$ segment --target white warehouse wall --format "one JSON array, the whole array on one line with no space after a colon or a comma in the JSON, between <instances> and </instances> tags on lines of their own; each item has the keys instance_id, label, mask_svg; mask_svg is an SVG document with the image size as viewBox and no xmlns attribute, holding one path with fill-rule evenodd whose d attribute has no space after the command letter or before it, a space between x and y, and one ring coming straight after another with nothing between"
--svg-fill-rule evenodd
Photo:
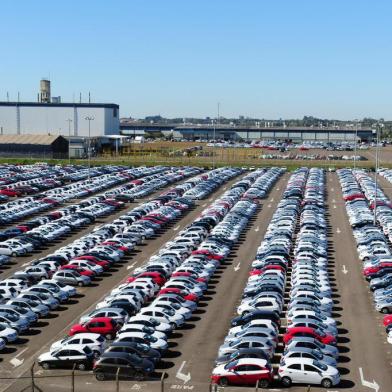
<instances>
[{"instance_id":1,"label":"white warehouse wall","mask_svg":"<svg viewBox=\"0 0 392 392\"><path fill-rule=\"evenodd\" d=\"M119 114L117 109L117 117L113 116L115 108L102 106L100 107L71 105L67 106L43 105L3 105L0 104L0 127L3 127L3 134L18 134L18 110L19 112L19 134L50 134L68 136L69 132L68 118L72 120L71 127L71 136L88 136L88 122L86 116L95 118L91 122L91 136L94 137L115 134L119 134Z\"/></svg>"}]
</instances>

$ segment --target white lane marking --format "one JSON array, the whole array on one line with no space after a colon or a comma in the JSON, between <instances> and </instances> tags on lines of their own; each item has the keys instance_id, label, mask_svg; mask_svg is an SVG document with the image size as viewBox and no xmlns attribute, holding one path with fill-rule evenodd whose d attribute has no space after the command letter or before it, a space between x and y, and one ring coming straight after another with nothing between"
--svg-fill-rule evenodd
<instances>
[{"instance_id":1,"label":"white lane marking","mask_svg":"<svg viewBox=\"0 0 392 392\"><path fill-rule=\"evenodd\" d=\"M127 270L130 270L132 267L133 269L133 267L136 263L136 261L131 264L127 266Z\"/></svg>"},{"instance_id":2,"label":"white lane marking","mask_svg":"<svg viewBox=\"0 0 392 392\"><path fill-rule=\"evenodd\" d=\"M234 268L235 271L237 272L240 268L241 262L239 262Z\"/></svg>"},{"instance_id":3,"label":"white lane marking","mask_svg":"<svg viewBox=\"0 0 392 392\"><path fill-rule=\"evenodd\" d=\"M257 232L260 230L259 226L257 226L254 231Z\"/></svg>"},{"instance_id":4,"label":"white lane marking","mask_svg":"<svg viewBox=\"0 0 392 392\"><path fill-rule=\"evenodd\" d=\"M271 198L270 202L274 202L274 198Z\"/></svg>"},{"instance_id":5,"label":"white lane marking","mask_svg":"<svg viewBox=\"0 0 392 392\"><path fill-rule=\"evenodd\" d=\"M333 208L336 209L337 208L336 205L333 205Z\"/></svg>"},{"instance_id":6,"label":"white lane marking","mask_svg":"<svg viewBox=\"0 0 392 392\"><path fill-rule=\"evenodd\" d=\"M336 203L335 199L332 199L332 203Z\"/></svg>"},{"instance_id":7,"label":"white lane marking","mask_svg":"<svg viewBox=\"0 0 392 392\"><path fill-rule=\"evenodd\" d=\"M23 357L20 361L18 358L14 358L9 361L13 366L14 368L20 366L22 363L23 365L24 360Z\"/></svg>"},{"instance_id":8,"label":"white lane marking","mask_svg":"<svg viewBox=\"0 0 392 392\"><path fill-rule=\"evenodd\" d=\"M331 188L331 191L334 192L334 188Z\"/></svg>"},{"instance_id":9,"label":"white lane marking","mask_svg":"<svg viewBox=\"0 0 392 392\"><path fill-rule=\"evenodd\" d=\"M270 208L273 206L270 204L268 204L267 207Z\"/></svg>"},{"instance_id":10,"label":"white lane marking","mask_svg":"<svg viewBox=\"0 0 392 392\"><path fill-rule=\"evenodd\" d=\"M207 203L204 203L202 206L203 208L207 206Z\"/></svg>"},{"instance_id":11,"label":"white lane marking","mask_svg":"<svg viewBox=\"0 0 392 392\"><path fill-rule=\"evenodd\" d=\"M336 233L339 234L341 233L341 231L339 227L336 229Z\"/></svg>"},{"instance_id":12,"label":"white lane marking","mask_svg":"<svg viewBox=\"0 0 392 392\"><path fill-rule=\"evenodd\" d=\"M347 270L345 265L341 266L343 267L342 270L343 273L346 274L348 273L348 270Z\"/></svg>"},{"instance_id":13,"label":"white lane marking","mask_svg":"<svg viewBox=\"0 0 392 392\"><path fill-rule=\"evenodd\" d=\"M173 227L173 231L177 231L181 226L179 225L174 228Z\"/></svg>"},{"instance_id":14,"label":"white lane marking","mask_svg":"<svg viewBox=\"0 0 392 392\"><path fill-rule=\"evenodd\" d=\"M191 380L191 374L189 372L186 374L182 373L182 371L186 363L186 361L183 361L181 365L176 374L176 378L180 379L181 380L185 383Z\"/></svg>"},{"instance_id":15,"label":"white lane marking","mask_svg":"<svg viewBox=\"0 0 392 392\"><path fill-rule=\"evenodd\" d=\"M360 366L359 371L362 385L369 388L374 390L374 391L378 392L380 387L379 386L377 382L373 379L373 382L367 381L364 379L363 372L362 368Z\"/></svg>"},{"instance_id":16,"label":"white lane marking","mask_svg":"<svg viewBox=\"0 0 392 392\"><path fill-rule=\"evenodd\" d=\"M31 263L28 262L23 263L21 266L24 267L29 265Z\"/></svg>"},{"instance_id":17,"label":"white lane marking","mask_svg":"<svg viewBox=\"0 0 392 392\"><path fill-rule=\"evenodd\" d=\"M27 347L24 348L24 349L20 351L16 356L15 354L15 358L17 358L22 354L29 348Z\"/></svg>"}]
</instances>

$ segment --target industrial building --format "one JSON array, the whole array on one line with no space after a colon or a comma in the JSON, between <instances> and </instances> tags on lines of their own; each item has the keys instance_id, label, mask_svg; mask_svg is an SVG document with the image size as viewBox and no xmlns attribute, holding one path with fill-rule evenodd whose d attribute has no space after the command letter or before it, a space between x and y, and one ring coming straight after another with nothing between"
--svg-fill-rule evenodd
<instances>
[{"instance_id":1,"label":"industrial building","mask_svg":"<svg viewBox=\"0 0 392 392\"><path fill-rule=\"evenodd\" d=\"M351 128L332 128L292 127L250 127L218 125L214 130L213 126L205 125L151 124L139 122L129 122L125 120L120 123L120 134L131 137L142 136L147 137L170 137L174 139L179 139L194 140L199 139L210 140L214 139L224 140L243 141L264 140L290 140L295 142L310 141L339 142L354 142L356 135L358 140L365 141L371 140L374 136L374 132L370 129L359 128L357 134L355 129Z\"/></svg>"},{"instance_id":2,"label":"industrial building","mask_svg":"<svg viewBox=\"0 0 392 392\"><path fill-rule=\"evenodd\" d=\"M0 135L0 155L3 157L24 157L50 159L63 159L68 157L68 140L61 136L57 135Z\"/></svg>"},{"instance_id":3,"label":"industrial building","mask_svg":"<svg viewBox=\"0 0 392 392\"><path fill-rule=\"evenodd\" d=\"M80 103L61 103L61 96L52 97L51 90L51 81L43 78L40 82L40 91L37 95L37 102L16 102L0 102L0 126L1 134L19 135L28 134L51 135L61 135L67 137L99 137L119 134L119 106L115 104L97 103L91 103L89 94L89 103L82 103L80 98Z\"/></svg>"},{"instance_id":4,"label":"industrial building","mask_svg":"<svg viewBox=\"0 0 392 392\"><path fill-rule=\"evenodd\" d=\"M117 134L119 134L119 106L115 104L81 103L56 103L34 102L0 102L0 127L2 134L19 135L28 134L73 136L76 137L89 137L89 122L85 117L94 118L90 122L90 136L95 137Z\"/></svg>"}]
</instances>

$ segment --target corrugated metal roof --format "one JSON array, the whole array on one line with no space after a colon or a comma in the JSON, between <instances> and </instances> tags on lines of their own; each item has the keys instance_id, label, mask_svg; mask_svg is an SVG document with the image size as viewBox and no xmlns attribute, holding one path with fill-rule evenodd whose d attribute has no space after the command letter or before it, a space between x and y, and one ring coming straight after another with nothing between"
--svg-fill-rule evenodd
<instances>
[{"instance_id":1,"label":"corrugated metal roof","mask_svg":"<svg viewBox=\"0 0 392 392\"><path fill-rule=\"evenodd\" d=\"M40 145L50 145L57 139L62 136L56 135L29 135L26 134L22 135L0 135L0 144L19 144Z\"/></svg>"}]
</instances>

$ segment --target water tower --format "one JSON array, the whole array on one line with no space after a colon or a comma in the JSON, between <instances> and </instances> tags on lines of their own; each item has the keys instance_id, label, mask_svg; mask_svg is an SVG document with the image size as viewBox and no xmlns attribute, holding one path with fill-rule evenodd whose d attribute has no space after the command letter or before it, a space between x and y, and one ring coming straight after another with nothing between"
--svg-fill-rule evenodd
<instances>
[{"instance_id":1,"label":"water tower","mask_svg":"<svg viewBox=\"0 0 392 392\"><path fill-rule=\"evenodd\" d=\"M45 103L50 103L51 101L51 85L50 80L46 79L41 79L40 84L40 102Z\"/></svg>"}]
</instances>

